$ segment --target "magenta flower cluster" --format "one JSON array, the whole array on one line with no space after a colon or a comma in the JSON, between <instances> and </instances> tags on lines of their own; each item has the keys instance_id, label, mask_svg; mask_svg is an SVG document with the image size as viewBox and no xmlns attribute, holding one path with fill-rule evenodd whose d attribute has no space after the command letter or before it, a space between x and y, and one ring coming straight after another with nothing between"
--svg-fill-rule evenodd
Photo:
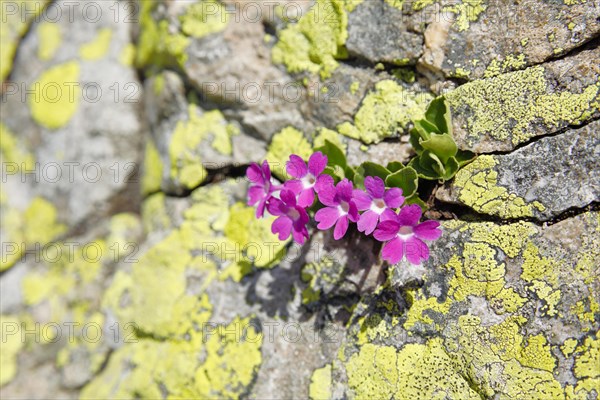
<instances>
[{"instance_id":1,"label":"magenta flower cluster","mask_svg":"<svg viewBox=\"0 0 600 400\"><path fill-rule=\"evenodd\" d=\"M393 264L400 262L404 257L411 263L417 265L429 258L429 249L423 240L436 240L442 235L437 221L420 222L422 211L417 204L406 205L401 189L397 188L386 189L383 180L378 177L369 176L364 179L365 190L356 189L351 181L343 179L335 185L333 178L324 172L328 161L327 156L319 152L314 152L310 157L307 163L297 155L291 155L286 167L287 173L293 178L280 185L273 180L268 162L264 161L261 166L255 163L247 169L247 176L251 183L248 193L248 205L256 206L256 218L263 217L265 210L272 215L277 217L272 224L272 233L277 234L280 240L285 240L291 235L297 243L303 244L309 236L307 226L310 220L307 209L315 203L315 197L324 207L317 210L314 216L318 229L325 230L332 228L334 239L339 240L346 234L350 223L356 223L358 230L384 243L382 250L382 258Z\"/></svg>"}]
</instances>

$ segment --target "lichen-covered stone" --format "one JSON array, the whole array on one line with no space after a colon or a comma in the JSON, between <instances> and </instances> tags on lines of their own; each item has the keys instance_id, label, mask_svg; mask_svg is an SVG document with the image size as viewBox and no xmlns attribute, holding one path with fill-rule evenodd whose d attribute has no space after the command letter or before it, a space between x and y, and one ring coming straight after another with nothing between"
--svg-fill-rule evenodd
<instances>
[{"instance_id":1,"label":"lichen-covered stone","mask_svg":"<svg viewBox=\"0 0 600 400\"><path fill-rule=\"evenodd\" d=\"M413 8L419 9L433 3L422 11L427 16L431 16L432 23L427 27L430 32L443 32L437 41L426 43L425 54L421 61L425 67L442 73L446 76L470 80L494 76L504 73L532 66L566 54L597 36L600 29L598 8L591 2L568 1L549 4L541 1L530 1L517 4L502 0L491 1L452 2L440 1L416 1L411 4Z\"/></svg>"},{"instance_id":2,"label":"lichen-covered stone","mask_svg":"<svg viewBox=\"0 0 600 400\"><path fill-rule=\"evenodd\" d=\"M401 11L382 0L380 1L364 1L349 14L348 21L348 38L346 42L346 47L350 56L361 57L373 63L382 62L400 65L414 65L422 53L423 35L414 32L414 28L409 25L415 21L404 16ZM412 32L409 28L413 28Z\"/></svg>"},{"instance_id":3,"label":"lichen-covered stone","mask_svg":"<svg viewBox=\"0 0 600 400\"><path fill-rule=\"evenodd\" d=\"M137 180L137 172L141 158L140 117L141 85L133 68L120 62L122 53L130 44L133 25L122 23L122 19L116 18L110 4L101 2L86 9L84 4L73 4L70 12L65 4L54 2L44 10L43 16L33 21L30 35L26 35L20 44L9 83L3 96L3 123L18 139L20 149L29 153L35 161L31 167L19 171L16 176L21 183L11 193L25 205L36 197L44 198L56 207L58 221L72 227L78 224L83 225L114 210L127 210L125 198L134 198L140 190L129 183ZM90 23L87 12L97 12L97 21ZM32 1L28 6L30 13L35 7ZM53 28L47 28L51 16Z\"/></svg>"},{"instance_id":4,"label":"lichen-covered stone","mask_svg":"<svg viewBox=\"0 0 600 400\"><path fill-rule=\"evenodd\" d=\"M490 223L452 221L443 225L444 234L433 250L433 257L417 287L401 288L408 308L406 314L398 313L391 307L359 325L349 325L349 332L354 332L341 347L339 360L334 360L332 375L345 370L348 381L344 386L349 397L374 397L419 398L422 392L428 397L442 394L458 398L517 398L521 396L547 398L561 398L574 391L573 377L590 374L585 360L595 357L594 341L596 336L599 275L590 268L589 260L597 251L599 219L597 213L588 213L545 228L522 222L506 225ZM571 343L573 336L578 343L587 343L583 354L556 352L563 343ZM579 396L593 395L593 386L598 384L597 376L594 381L578 384ZM587 372L579 373L576 365L581 365ZM573 242L565 241L564 237L578 238Z\"/></svg>"},{"instance_id":5,"label":"lichen-covered stone","mask_svg":"<svg viewBox=\"0 0 600 400\"><path fill-rule=\"evenodd\" d=\"M374 90L368 93L363 100L359 109L354 117L354 123L346 122L338 126L339 132L351 138L360 140L367 144L377 143L388 137L393 137L408 130L411 121L422 118L428 104L434 97L427 92L415 92L406 88L392 80L383 80L376 84Z\"/></svg>"},{"instance_id":6,"label":"lichen-covered stone","mask_svg":"<svg viewBox=\"0 0 600 400\"><path fill-rule=\"evenodd\" d=\"M48 0L22 0L9 3L5 3L0 9L0 19L2 22L0 25L1 32L0 47L0 82L3 82L8 76L12 69L14 57L18 46L22 37L27 31L30 25L43 11L49 2Z\"/></svg>"},{"instance_id":7,"label":"lichen-covered stone","mask_svg":"<svg viewBox=\"0 0 600 400\"><path fill-rule=\"evenodd\" d=\"M553 133L568 126L582 124L596 118L600 113L600 70L597 62L600 58L600 48L595 48L582 51L572 57L534 66L521 71L507 73L496 77L474 81L463 85L446 94L453 116L454 138L460 148L480 153L499 151L508 151L536 136Z\"/></svg>"},{"instance_id":8,"label":"lichen-covered stone","mask_svg":"<svg viewBox=\"0 0 600 400\"><path fill-rule=\"evenodd\" d=\"M5 63L6 49L13 52L24 25L2 24L2 74L11 71L2 87L0 229L2 239L0 393L1 398L274 398L351 399L373 398L424 399L596 399L599 392L600 306L598 184L598 88L597 3L591 2L542 3L538 2L347 0L252 2L201 0L99 3L103 18L93 24L78 4L71 23L66 1L50 2L48 16L62 7L62 18L56 22L34 18L16 53L15 68ZM353 223L341 241L309 224L310 239L301 247L272 233L273 216L257 219L254 208L247 205L246 165L268 159L276 180L286 179L285 163L293 152L305 159L328 139L345 151L348 163L407 161L413 156L406 134L434 96L446 93L454 115L454 134L461 147L486 153L463 167L449 183L420 182L420 194L430 207L425 218L443 216L441 238L430 244L431 257L420 266L382 263L379 242L358 233ZM105 182L20 181L36 164L71 162L102 164ZM85 96L54 102L42 95L73 80L79 85L99 82L103 95L96 104ZM29 84L45 83L23 100L13 84ZM505 24L496 15L519 17L535 10L528 21Z\"/></svg>"},{"instance_id":9,"label":"lichen-covered stone","mask_svg":"<svg viewBox=\"0 0 600 400\"><path fill-rule=\"evenodd\" d=\"M438 199L455 202L469 206L479 213L492 215L505 219L525 217L532 217L543 221L553 218L570 209L578 209L600 199L600 174L597 167L598 151L597 147L600 139L600 124L596 121L578 129L573 129L559 135L543 138L511 153L503 155L489 155L481 156L458 172L457 176L447 189L436 192Z\"/></svg>"}]
</instances>

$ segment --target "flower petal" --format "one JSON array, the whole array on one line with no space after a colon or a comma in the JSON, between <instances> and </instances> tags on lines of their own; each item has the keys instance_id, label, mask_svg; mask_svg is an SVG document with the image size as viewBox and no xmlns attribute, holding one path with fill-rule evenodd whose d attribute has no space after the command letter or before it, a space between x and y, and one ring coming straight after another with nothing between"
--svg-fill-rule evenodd
<instances>
[{"instance_id":1,"label":"flower petal","mask_svg":"<svg viewBox=\"0 0 600 400\"><path fill-rule=\"evenodd\" d=\"M347 202L351 201L353 190L353 184L346 178L345 178L339 182L336 186L337 197L339 200L343 200Z\"/></svg>"},{"instance_id":2,"label":"flower petal","mask_svg":"<svg viewBox=\"0 0 600 400\"><path fill-rule=\"evenodd\" d=\"M308 231L306 225L308 222L308 216L305 210L301 208L297 207L296 209L300 214L300 218L293 222L292 236L297 243L303 244L308 237Z\"/></svg>"},{"instance_id":3,"label":"flower petal","mask_svg":"<svg viewBox=\"0 0 600 400\"><path fill-rule=\"evenodd\" d=\"M421 218L422 211L420 206L416 204L412 204L404 207L401 210L398 217L398 221L401 226L416 226Z\"/></svg>"},{"instance_id":4,"label":"flower petal","mask_svg":"<svg viewBox=\"0 0 600 400\"><path fill-rule=\"evenodd\" d=\"M322 188L326 188L332 186L334 186L334 182L333 178L329 175L325 174L322 174L317 177L316 183L314 187L316 193L320 193L320 192Z\"/></svg>"},{"instance_id":5,"label":"flower petal","mask_svg":"<svg viewBox=\"0 0 600 400\"><path fill-rule=\"evenodd\" d=\"M364 191L359 189L355 189L354 191L353 189L353 195L354 201L357 207L357 209L361 211L370 209L372 202L372 198Z\"/></svg>"},{"instance_id":6,"label":"flower petal","mask_svg":"<svg viewBox=\"0 0 600 400\"><path fill-rule=\"evenodd\" d=\"M282 190L280 193L280 197L283 202L289 207L295 207L296 205L296 197L294 193L290 190Z\"/></svg>"},{"instance_id":7,"label":"flower petal","mask_svg":"<svg viewBox=\"0 0 600 400\"><path fill-rule=\"evenodd\" d=\"M252 163L247 169L246 174L247 178L252 182L260 185L264 185L265 180L262 171L260 167L257 163Z\"/></svg>"},{"instance_id":8,"label":"flower petal","mask_svg":"<svg viewBox=\"0 0 600 400\"><path fill-rule=\"evenodd\" d=\"M287 180L284 184L285 189L291 190L294 194L298 194L303 190L304 186L302 182L300 180L296 179Z\"/></svg>"},{"instance_id":9,"label":"flower petal","mask_svg":"<svg viewBox=\"0 0 600 400\"><path fill-rule=\"evenodd\" d=\"M382 258L387 261L391 264L395 264L402 260L404 253L403 249L404 245L403 241L396 237L383 245L382 252Z\"/></svg>"},{"instance_id":10,"label":"flower petal","mask_svg":"<svg viewBox=\"0 0 600 400\"><path fill-rule=\"evenodd\" d=\"M404 201L404 197L402 195L402 189L398 188L391 188L385 192L383 198L386 205L391 208L397 208L401 206Z\"/></svg>"},{"instance_id":11,"label":"flower petal","mask_svg":"<svg viewBox=\"0 0 600 400\"><path fill-rule=\"evenodd\" d=\"M290 235L292 228L292 220L286 216L279 216L273 223L271 229L272 233L276 234L278 233L279 240L283 240L287 239Z\"/></svg>"},{"instance_id":12,"label":"flower petal","mask_svg":"<svg viewBox=\"0 0 600 400\"><path fill-rule=\"evenodd\" d=\"M330 185L323 185L320 189L318 193L320 202L327 206L334 207L340 204L336 197L336 189L333 185L333 180Z\"/></svg>"},{"instance_id":13,"label":"flower petal","mask_svg":"<svg viewBox=\"0 0 600 400\"><path fill-rule=\"evenodd\" d=\"M395 220L389 220L387 221L380 222L377 228L374 232L374 238L380 241L385 241L392 240L397 235L400 228L399 223Z\"/></svg>"},{"instance_id":14,"label":"flower petal","mask_svg":"<svg viewBox=\"0 0 600 400\"><path fill-rule=\"evenodd\" d=\"M329 207L325 207L317 211L314 218L318 223L317 228L321 230L325 230L331 228L337 221L340 215L338 208Z\"/></svg>"},{"instance_id":15,"label":"flower petal","mask_svg":"<svg viewBox=\"0 0 600 400\"><path fill-rule=\"evenodd\" d=\"M248 200L247 205L251 206L259 202L259 201L265 197L265 192L263 187L259 186L251 186L248 190Z\"/></svg>"},{"instance_id":16,"label":"flower petal","mask_svg":"<svg viewBox=\"0 0 600 400\"><path fill-rule=\"evenodd\" d=\"M266 159L265 161L264 159L262 166L262 172L264 177L264 181L265 183L270 181L271 177L271 172L269 164Z\"/></svg>"},{"instance_id":17,"label":"flower petal","mask_svg":"<svg viewBox=\"0 0 600 400\"><path fill-rule=\"evenodd\" d=\"M277 216L284 215L287 207L285 205L282 201L276 198L271 198L267 205L267 211L271 214L275 216Z\"/></svg>"},{"instance_id":18,"label":"flower petal","mask_svg":"<svg viewBox=\"0 0 600 400\"><path fill-rule=\"evenodd\" d=\"M337 240L341 239L345 234L347 231L349 224L348 217L346 216L342 216L344 217L339 218L334 229L334 239Z\"/></svg>"},{"instance_id":19,"label":"flower petal","mask_svg":"<svg viewBox=\"0 0 600 400\"><path fill-rule=\"evenodd\" d=\"M306 228L307 227L303 227L298 229L294 228L292 231L292 236L295 242L296 242L303 245L307 238L308 240L308 232Z\"/></svg>"},{"instance_id":20,"label":"flower petal","mask_svg":"<svg viewBox=\"0 0 600 400\"><path fill-rule=\"evenodd\" d=\"M357 227L360 232L364 232L365 234L370 235L375 229L379 220L379 215L374 212L369 210L363 213L358 220Z\"/></svg>"},{"instance_id":21,"label":"flower petal","mask_svg":"<svg viewBox=\"0 0 600 400\"><path fill-rule=\"evenodd\" d=\"M327 156L320 152L314 152L310 157L308 163L308 170L312 175L316 177L322 173L327 165L327 160L328 162Z\"/></svg>"},{"instance_id":22,"label":"flower petal","mask_svg":"<svg viewBox=\"0 0 600 400\"><path fill-rule=\"evenodd\" d=\"M425 243L416 237L414 236L407 240L405 244L405 248L407 260L411 263L415 265L421 264L421 260L427 260L429 257L429 249Z\"/></svg>"},{"instance_id":23,"label":"flower petal","mask_svg":"<svg viewBox=\"0 0 600 400\"><path fill-rule=\"evenodd\" d=\"M308 188L303 190L299 193L297 204L302 207L308 207L312 205L314 201L314 192L312 188Z\"/></svg>"},{"instance_id":24,"label":"flower petal","mask_svg":"<svg viewBox=\"0 0 600 400\"><path fill-rule=\"evenodd\" d=\"M380 221L395 220L397 220L398 215L392 210L388 208L387 208L381 213L380 217Z\"/></svg>"},{"instance_id":25,"label":"flower petal","mask_svg":"<svg viewBox=\"0 0 600 400\"><path fill-rule=\"evenodd\" d=\"M269 200L269 198L265 198L267 199L263 199L258 203L255 215L257 219L262 218L264 215L264 211L267 204L267 200Z\"/></svg>"},{"instance_id":26,"label":"flower petal","mask_svg":"<svg viewBox=\"0 0 600 400\"><path fill-rule=\"evenodd\" d=\"M351 222L357 222L359 218L359 215L358 210L355 203L351 200L349 203L348 216Z\"/></svg>"},{"instance_id":27,"label":"flower petal","mask_svg":"<svg viewBox=\"0 0 600 400\"><path fill-rule=\"evenodd\" d=\"M287 173L293 177L298 178L302 178L307 174L308 170L306 164L302 158L297 155L291 154L289 160L286 165L286 169Z\"/></svg>"},{"instance_id":28,"label":"flower petal","mask_svg":"<svg viewBox=\"0 0 600 400\"><path fill-rule=\"evenodd\" d=\"M382 179L379 177L367 176L364 181L365 188L366 190L372 198L379 199L383 198L385 191L385 185Z\"/></svg>"},{"instance_id":29,"label":"flower petal","mask_svg":"<svg viewBox=\"0 0 600 400\"><path fill-rule=\"evenodd\" d=\"M436 240L441 236L442 232L438 227L440 226L439 222L429 220L422 223L413 228L413 231L418 238L428 240Z\"/></svg>"}]
</instances>

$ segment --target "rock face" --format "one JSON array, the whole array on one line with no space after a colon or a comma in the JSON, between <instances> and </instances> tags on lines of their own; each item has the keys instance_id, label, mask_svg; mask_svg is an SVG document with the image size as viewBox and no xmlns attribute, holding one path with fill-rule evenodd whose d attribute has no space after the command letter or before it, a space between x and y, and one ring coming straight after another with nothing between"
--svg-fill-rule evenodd
<instances>
[{"instance_id":1,"label":"rock face","mask_svg":"<svg viewBox=\"0 0 600 400\"><path fill-rule=\"evenodd\" d=\"M598 167L598 157L600 153L600 123L595 121L582 128L568 131L558 135L541 139L506 155L489 155L481 156L460 171L448 189L438 191L437 196L440 200L457 202L470 207L480 213L496 216L504 219L530 217L543 221L551 219L572 208L583 208L600 198L600 171Z\"/></svg>"},{"instance_id":2,"label":"rock face","mask_svg":"<svg viewBox=\"0 0 600 400\"><path fill-rule=\"evenodd\" d=\"M0 2L2 105L0 128L0 235L1 239L0 288L0 398L115 398L508 399L597 399L600 395L600 212L600 86L599 9L596 1L553 2L341 0L238 2L232 0L75 2ZM286 179L285 164L292 152L306 158L327 140L342 148L349 164L409 162L415 153L407 139L414 120L422 118L430 100L443 93L451 108L454 139L460 148L480 153L447 183L421 180L418 188L429 218L441 218L442 238L430 244L430 258L419 266L382 262L380 243L359 233L353 224L342 241L309 225L311 237L303 247L271 232L272 216L256 220L255 209L246 205L248 183L243 175L249 163L269 159L275 179Z\"/></svg>"},{"instance_id":3,"label":"rock face","mask_svg":"<svg viewBox=\"0 0 600 400\"><path fill-rule=\"evenodd\" d=\"M423 52L423 38L422 34L414 32L415 27L408 25L416 23L416 19L405 18L401 11L395 8L386 2L372 1L364 1L351 12L348 18L348 38L346 42L346 47L350 55L363 58L373 63L381 62L400 65L414 65Z\"/></svg>"},{"instance_id":4,"label":"rock face","mask_svg":"<svg viewBox=\"0 0 600 400\"><path fill-rule=\"evenodd\" d=\"M500 151L508 151L536 136L550 134L571 125L578 125L597 118L600 114L600 84L597 77L600 73L600 48L585 49L574 56L491 78L468 83L447 94L453 113L454 136L459 147L481 153Z\"/></svg>"}]
</instances>

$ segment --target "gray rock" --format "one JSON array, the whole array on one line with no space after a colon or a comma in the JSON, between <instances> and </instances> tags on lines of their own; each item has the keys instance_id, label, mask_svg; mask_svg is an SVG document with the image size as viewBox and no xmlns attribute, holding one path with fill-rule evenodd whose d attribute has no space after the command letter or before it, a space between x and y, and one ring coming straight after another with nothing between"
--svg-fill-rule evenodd
<instances>
[{"instance_id":1,"label":"gray rock","mask_svg":"<svg viewBox=\"0 0 600 400\"><path fill-rule=\"evenodd\" d=\"M192 38L187 52L188 58L183 67L183 72L189 82L200 95L201 100L228 109L228 116L239 121L247 132L268 141L274 133L289 125L302 126L305 121L297 109L306 97L306 91L304 87L270 62L270 49L264 42L265 33L263 25L259 22L250 20L238 11L237 18L231 18L225 29L221 32L198 38ZM269 14L263 13L265 17Z\"/></svg>"},{"instance_id":2,"label":"gray rock","mask_svg":"<svg viewBox=\"0 0 600 400\"><path fill-rule=\"evenodd\" d=\"M543 138L506 155L482 156L459 171L453 183L444 189L438 191L437 196L439 200L456 202L466 205L481 213L498 216L502 218L533 217L542 221L547 221L570 209L582 208L595 201L600 200L600 172L598 168L598 160L600 156L600 121L595 121L581 128L569 130L559 135Z\"/></svg>"},{"instance_id":3,"label":"gray rock","mask_svg":"<svg viewBox=\"0 0 600 400\"><path fill-rule=\"evenodd\" d=\"M3 122L18 137L23 149L29 151L37 163L33 175L20 175L28 183L20 189L27 191L29 198L40 196L52 202L57 208L60 221L71 227L88 222L117 210L129 210L139 191L137 184L137 172L141 155L140 118L141 85L135 71L122 56L130 45L132 25L115 18L110 4L101 2L85 9L82 4L72 5L72 14L64 2L57 2L48 6L47 15L59 16L58 21L51 23L41 17L32 25L30 34L24 38L14 64L12 79L18 88L17 92L7 91L3 98L3 117ZM57 46L54 52L45 41L48 27L53 30ZM98 11L99 20L92 19L92 8ZM37 89L37 93L26 94L25 90Z\"/></svg>"},{"instance_id":4,"label":"gray rock","mask_svg":"<svg viewBox=\"0 0 600 400\"><path fill-rule=\"evenodd\" d=\"M309 117L315 127L325 126L331 129L344 122L352 122L362 100L368 91L372 89L376 82L386 78L388 74L374 74L363 68L359 68L341 64L325 82L315 81L309 83L308 91L312 94L301 106L301 112Z\"/></svg>"},{"instance_id":5,"label":"gray rock","mask_svg":"<svg viewBox=\"0 0 600 400\"><path fill-rule=\"evenodd\" d=\"M393 161L398 161L406 164L415 152L407 141L398 140L383 142L369 146L365 149L363 143L357 140L347 139L347 160L349 165L359 165L364 162L369 161L378 163L384 166ZM405 135L404 139L408 139Z\"/></svg>"},{"instance_id":6,"label":"gray rock","mask_svg":"<svg viewBox=\"0 0 600 400\"><path fill-rule=\"evenodd\" d=\"M427 29L430 33L435 31L444 33L437 36L439 40L427 42L424 55L421 61L427 68L439 71L448 77L456 77L470 80L493 76L535 65L566 54L596 37L600 31L600 10L594 2L565 3L561 2L547 3L540 0L531 0L516 4L505 0L494 0L487 2L475 3L462 7L455 2L445 1L426 8L423 13L435 16Z\"/></svg>"},{"instance_id":7,"label":"gray rock","mask_svg":"<svg viewBox=\"0 0 600 400\"><path fill-rule=\"evenodd\" d=\"M260 161L266 152L266 143L253 137L246 135L235 121L229 122L219 110L203 110L193 95L186 96L184 84L180 76L173 72L167 70L147 80L145 84L145 105L153 140L159 153L163 165L161 189L168 194L182 194L201 183L206 177L207 171L213 171ZM191 179L185 175L185 168L196 167L199 172Z\"/></svg>"},{"instance_id":8,"label":"gray rock","mask_svg":"<svg viewBox=\"0 0 600 400\"><path fill-rule=\"evenodd\" d=\"M373 63L381 62L402 65L414 65L423 52L423 39L422 34L418 34L408 28L411 20L403 15L402 11L390 5L386 1L380 0L363 1L348 16L348 37L346 45L349 55L365 59Z\"/></svg>"},{"instance_id":9,"label":"gray rock","mask_svg":"<svg viewBox=\"0 0 600 400\"><path fill-rule=\"evenodd\" d=\"M491 78L467 83L446 94L452 113L454 137L460 148L480 153L511 150L534 137L553 133L570 126L583 124L600 116L600 47L583 50L570 57Z\"/></svg>"}]
</instances>

